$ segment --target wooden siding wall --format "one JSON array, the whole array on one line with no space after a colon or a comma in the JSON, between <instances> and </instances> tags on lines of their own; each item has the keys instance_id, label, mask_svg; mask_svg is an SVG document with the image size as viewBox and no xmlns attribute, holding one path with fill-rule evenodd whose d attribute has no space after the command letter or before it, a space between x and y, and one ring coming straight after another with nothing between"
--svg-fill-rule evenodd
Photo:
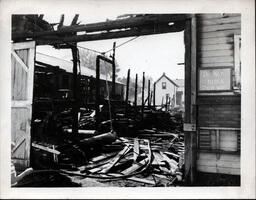
<instances>
[{"instance_id":1,"label":"wooden siding wall","mask_svg":"<svg viewBox=\"0 0 256 200\"><path fill-rule=\"evenodd\" d=\"M241 35L241 14L202 14L197 16L198 26L197 55L199 68L224 67L229 67L234 68L234 35ZM198 171L206 172L230 174L240 174L240 130L219 130L219 136L216 138L216 133L212 130L198 130L198 148L197 167ZM205 94L199 94L197 99L198 111L198 127L215 127L240 128L241 108L240 96L232 92L227 94L213 92L209 92ZM220 140L217 148L216 146L216 140Z\"/></svg>"}]
</instances>

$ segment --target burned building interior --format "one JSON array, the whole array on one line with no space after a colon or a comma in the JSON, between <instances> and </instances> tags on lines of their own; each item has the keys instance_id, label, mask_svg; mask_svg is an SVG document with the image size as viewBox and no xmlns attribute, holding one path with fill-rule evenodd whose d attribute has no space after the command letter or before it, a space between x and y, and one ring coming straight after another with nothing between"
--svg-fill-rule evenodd
<instances>
[{"instance_id":1,"label":"burned building interior","mask_svg":"<svg viewBox=\"0 0 256 200\"><path fill-rule=\"evenodd\" d=\"M240 185L240 178L237 174L219 175L219 183L205 183L203 179L197 178L196 163L196 144L204 145L203 130L200 137L195 134L187 134L186 131L195 132L193 125L200 126L200 110L206 109L205 103L210 96L197 98L204 103L200 104L198 109L194 107L197 80L192 77L195 69L193 50L193 37L197 37L193 31L196 16L185 14L139 14L119 16L116 20L82 25L78 23L80 15L75 15L69 26L63 25L65 18L63 14L58 24L47 22L42 15L12 15L12 40L14 45L29 43L35 46L48 45L60 50L69 49L72 53L72 70L62 69L61 63L53 64L40 60L38 53L34 52L33 70L32 87L27 93L31 92L31 101L29 109L31 116L31 123L27 131L29 135L25 138L19 138L13 129L12 138L13 143L12 156L14 162L16 177L22 176L11 184L15 187L81 187L91 186L102 187L109 186L134 187L138 186L151 187L186 186L195 184L217 184ZM185 47L185 108L171 106L170 96L160 106L156 104L155 99L156 91L154 82L145 81L145 74L136 74L134 89L134 100L130 100L128 95L131 91L130 76L130 68L127 73L126 83L116 80L116 62L115 58L116 44L114 42L110 57L100 54L95 55L95 71L82 71L78 46L79 42L168 33L184 31ZM240 119L239 94L236 89L236 96L220 96L223 108L231 98L234 105L238 105L237 110L232 113ZM30 58L26 57L29 51L14 47L15 55L11 55L26 64L30 62ZM211 19L229 22L238 20L238 15L229 15L206 19L209 24ZM29 83L14 81L12 88L27 87ZM239 132L239 128L234 121L228 128L222 130ZM23 99L22 94L15 94L17 89L12 91L12 99ZM237 139L235 153L239 155L241 141ZM111 73L107 75L103 69L108 65ZM12 69L14 74L19 73L17 69ZM208 100L216 102L220 101L214 96L217 100ZM16 114L11 123L15 123L15 119ZM221 155L221 151L213 152ZM142 85L138 84L141 78Z\"/></svg>"}]
</instances>

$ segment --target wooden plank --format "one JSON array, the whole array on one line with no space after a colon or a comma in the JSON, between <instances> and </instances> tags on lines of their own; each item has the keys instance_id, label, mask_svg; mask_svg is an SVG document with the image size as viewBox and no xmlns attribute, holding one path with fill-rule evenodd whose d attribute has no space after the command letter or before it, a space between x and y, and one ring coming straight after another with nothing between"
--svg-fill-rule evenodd
<instances>
[{"instance_id":1,"label":"wooden plank","mask_svg":"<svg viewBox=\"0 0 256 200\"><path fill-rule=\"evenodd\" d=\"M218 160L224 160L229 161L240 162L240 155L225 154L221 153L223 154L220 154L220 159ZM215 153L207 153L199 152L198 155L198 159L203 159L203 160L207 159L212 160L216 160L217 158Z\"/></svg>"},{"instance_id":2,"label":"wooden plank","mask_svg":"<svg viewBox=\"0 0 256 200\"><path fill-rule=\"evenodd\" d=\"M125 179L130 180L138 182L147 184L154 185L156 184L154 181L143 178L133 177L128 177ZM118 177L122 174L114 173L109 173L106 175L111 176Z\"/></svg>"},{"instance_id":3,"label":"wooden plank","mask_svg":"<svg viewBox=\"0 0 256 200\"><path fill-rule=\"evenodd\" d=\"M26 101L12 101L11 104L12 108L17 108L21 107L25 108L29 108L30 104L31 106L30 101L24 100Z\"/></svg>"},{"instance_id":4,"label":"wooden plank","mask_svg":"<svg viewBox=\"0 0 256 200\"><path fill-rule=\"evenodd\" d=\"M211 160L207 159L203 160L204 159L201 159L197 160L197 165L206 166L214 166L219 167L234 168L240 168L240 163L239 161L235 161L229 160L231 161L223 160Z\"/></svg>"},{"instance_id":5,"label":"wooden plank","mask_svg":"<svg viewBox=\"0 0 256 200\"><path fill-rule=\"evenodd\" d=\"M124 19L110 20L103 22L92 23L81 25L76 25L63 27L57 31L45 31L30 33L26 33L22 32L18 33L13 33L12 36L13 40L14 39L22 38L31 37L29 38L42 36L59 35L64 35L68 33L81 32L88 32L86 33L93 32L107 31L110 32L111 30L124 29L138 27L147 25L149 26L153 26L157 23L162 24L167 24L170 22L185 20L187 16L183 14L169 14L161 15L163 14L159 15L156 15L140 16L125 18Z\"/></svg>"},{"instance_id":6,"label":"wooden plank","mask_svg":"<svg viewBox=\"0 0 256 200\"><path fill-rule=\"evenodd\" d=\"M202 51L198 52L199 56L199 58L210 57L226 56L234 56L234 52L230 49L226 50L216 50Z\"/></svg>"},{"instance_id":7,"label":"wooden plank","mask_svg":"<svg viewBox=\"0 0 256 200\"><path fill-rule=\"evenodd\" d=\"M234 45L233 47L233 44L212 44L210 45L203 45L199 46L198 50L201 51L217 50L229 50L233 49Z\"/></svg>"},{"instance_id":8,"label":"wooden plank","mask_svg":"<svg viewBox=\"0 0 256 200\"><path fill-rule=\"evenodd\" d=\"M20 50L34 48L35 46L35 41L28 41L24 42L20 42L12 43L12 50Z\"/></svg>"},{"instance_id":9,"label":"wooden plank","mask_svg":"<svg viewBox=\"0 0 256 200\"><path fill-rule=\"evenodd\" d=\"M132 165L132 166L126 169L121 172L122 174L126 174L126 175L130 174L134 172L140 168L148 163L149 159L150 158L146 158L141 161Z\"/></svg>"},{"instance_id":10,"label":"wooden plank","mask_svg":"<svg viewBox=\"0 0 256 200\"><path fill-rule=\"evenodd\" d=\"M197 165L198 172L199 171L203 172L216 173L228 174L235 175L240 175L240 169L238 168L225 168L221 167L217 168L218 167L207 166Z\"/></svg>"},{"instance_id":11,"label":"wooden plank","mask_svg":"<svg viewBox=\"0 0 256 200\"><path fill-rule=\"evenodd\" d=\"M202 25L214 25L229 24L234 23L241 22L241 15L239 16L232 16L225 18L209 19L207 19L203 18L199 20L199 24Z\"/></svg>"},{"instance_id":12,"label":"wooden plank","mask_svg":"<svg viewBox=\"0 0 256 200\"><path fill-rule=\"evenodd\" d=\"M207 57L201 58L200 57L199 62L204 64L211 63L221 63L230 62L234 62L234 60L233 56L220 56L216 57Z\"/></svg>"},{"instance_id":13,"label":"wooden plank","mask_svg":"<svg viewBox=\"0 0 256 200\"><path fill-rule=\"evenodd\" d=\"M134 177L129 177L126 179L138 182L147 184L152 185L156 185L156 183L155 182L151 180L145 179Z\"/></svg>"},{"instance_id":14,"label":"wooden plank","mask_svg":"<svg viewBox=\"0 0 256 200\"><path fill-rule=\"evenodd\" d=\"M134 140L134 144L133 148L134 152L133 153L133 157L134 161L136 161L139 155L140 151L139 146L139 142L138 138L135 138Z\"/></svg>"},{"instance_id":15,"label":"wooden plank","mask_svg":"<svg viewBox=\"0 0 256 200\"><path fill-rule=\"evenodd\" d=\"M11 151L11 152L13 155L20 146L26 139L25 137L21 137L20 136L19 141L17 141L15 145Z\"/></svg>"},{"instance_id":16,"label":"wooden plank","mask_svg":"<svg viewBox=\"0 0 256 200\"><path fill-rule=\"evenodd\" d=\"M106 154L95 157L90 160L93 162L98 162L112 157L117 153L108 153L110 154Z\"/></svg>"},{"instance_id":17,"label":"wooden plank","mask_svg":"<svg viewBox=\"0 0 256 200\"><path fill-rule=\"evenodd\" d=\"M240 35L241 33L241 29L234 29L232 30L227 30L212 32L202 32L198 34L198 35L200 39L203 38L211 38L226 37L230 37L234 35L235 34L236 34Z\"/></svg>"},{"instance_id":18,"label":"wooden plank","mask_svg":"<svg viewBox=\"0 0 256 200\"><path fill-rule=\"evenodd\" d=\"M198 104L201 105L230 105L230 108L232 108L232 110L236 110L240 111L241 103L241 97L239 96L227 96L219 95L217 96L200 96L198 99ZM215 127L221 129L226 127ZM202 127L202 129L207 129L207 127ZM201 109L204 106L200 106ZM223 110L223 107L221 107L221 110ZM233 106L236 105L238 106ZM225 130L224 128L223 130Z\"/></svg>"},{"instance_id":19,"label":"wooden plank","mask_svg":"<svg viewBox=\"0 0 256 200\"><path fill-rule=\"evenodd\" d=\"M185 37L185 43L187 43L190 45L186 45L186 52L189 51L189 53L185 58L185 80L185 87L187 83L189 85L185 89L185 114L187 113L189 115L186 119L186 114L184 122L187 123L197 124L197 109L196 105L197 87L197 40L197 21L195 16L192 16L190 22L186 22ZM188 182L193 184L195 180L196 170L197 139L196 132L185 132L185 176ZM187 63L188 59L190 61Z\"/></svg>"},{"instance_id":20,"label":"wooden plank","mask_svg":"<svg viewBox=\"0 0 256 200\"><path fill-rule=\"evenodd\" d=\"M198 15L199 19L199 20L206 19L217 19L215 20L219 19L222 19L230 17L236 17L240 16L241 18L241 14L239 13L209 13L205 14L200 14Z\"/></svg>"},{"instance_id":21,"label":"wooden plank","mask_svg":"<svg viewBox=\"0 0 256 200\"><path fill-rule=\"evenodd\" d=\"M200 45L204 45L217 44L233 44L234 40L234 38L232 37L217 37L215 38L202 38L202 39L198 41Z\"/></svg>"},{"instance_id":22,"label":"wooden plank","mask_svg":"<svg viewBox=\"0 0 256 200\"><path fill-rule=\"evenodd\" d=\"M217 67L233 67L233 63L231 62L221 62L219 63L202 63L201 62L200 67L204 68Z\"/></svg>"},{"instance_id":23,"label":"wooden plank","mask_svg":"<svg viewBox=\"0 0 256 200\"><path fill-rule=\"evenodd\" d=\"M219 31L228 30L237 29L241 29L241 23L231 23L233 24L228 24L216 25L212 25L202 26L201 29L200 27L198 31L201 32L212 32Z\"/></svg>"},{"instance_id":24,"label":"wooden plank","mask_svg":"<svg viewBox=\"0 0 256 200\"><path fill-rule=\"evenodd\" d=\"M124 146L126 147L122 150L109 162L107 167L102 170L102 173L106 173L120 160L122 156L123 156L127 153L128 153L131 148L129 147L131 146Z\"/></svg>"},{"instance_id":25,"label":"wooden plank","mask_svg":"<svg viewBox=\"0 0 256 200\"><path fill-rule=\"evenodd\" d=\"M50 153L56 154L58 155L61 153L59 151L52 149L48 147L43 146L35 143L32 143L32 147L38 148L38 149L46 151Z\"/></svg>"}]
</instances>

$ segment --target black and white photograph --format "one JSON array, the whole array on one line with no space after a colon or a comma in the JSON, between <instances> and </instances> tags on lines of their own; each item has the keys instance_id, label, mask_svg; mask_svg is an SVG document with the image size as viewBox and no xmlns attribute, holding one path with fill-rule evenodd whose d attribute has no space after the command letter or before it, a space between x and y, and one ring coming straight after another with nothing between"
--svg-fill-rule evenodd
<instances>
[{"instance_id":1,"label":"black and white photograph","mask_svg":"<svg viewBox=\"0 0 256 200\"><path fill-rule=\"evenodd\" d=\"M123 9L121 1L95 2L65 1L67 10L57 10L60 1L55 1L56 12L15 10L9 13L10 24L8 34L9 64L4 67L8 68L9 122L8 137L10 142L1 142L9 152L5 164L8 168L9 178L3 182L10 186L9 191L40 189L54 193L54 188L67 192L99 189L97 194L102 189L113 188L112 194L120 188L124 196L125 189L167 190L170 195L173 190L179 189L178 196L182 198L182 193L199 189L221 189L228 192L226 197L239 197L253 198L255 182L255 123L243 122L249 118L252 122L255 117L249 111L255 107L255 93L252 89L254 80L244 74L250 75L249 70L255 74L255 58L252 54L256 48L250 50L244 46L250 41L255 44L255 39L249 40L243 34L251 35L256 32L254 23L247 34L243 28L245 16L239 8L227 11L217 10L213 12L201 10L188 12L179 8L177 12L155 11ZM247 186L247 192L234 196L233 189L242 189ZM95 4L94 11L83 10L82 6ZM78 8L81 2L81 8L71 13L68 9L69 4L74 8ZM178 1L162 1L169 7ZM221 192L211 197L224 197L225 193ZM1 123L8 121L1 112ZM249 0L245 1L245 6L255 3ZM119 7L111 12L111 5ZM74 198L71 193L63 198ZM250 10L247 20L251 20ZM236 1L238 6L243 1ZM111 191L107 198L112 198Z\"/></svg>"}]
</instances>

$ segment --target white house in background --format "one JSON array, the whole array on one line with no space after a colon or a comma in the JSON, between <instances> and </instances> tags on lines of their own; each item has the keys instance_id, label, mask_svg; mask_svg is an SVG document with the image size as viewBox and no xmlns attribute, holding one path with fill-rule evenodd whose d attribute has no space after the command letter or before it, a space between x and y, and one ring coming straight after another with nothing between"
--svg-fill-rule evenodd
<instances>
[{"instance_id":1,"label":"white house in background","mask_svg":"<svg viewBox=\"0 0 256 200\"><path fill-rule=\"evenodd\" d=\"M185 94L184 91L185 93L184 84L184 79L176 79L174 80L173 80L178 86L176 93L176 105L179 106L184 107L184 98Z\"/></svg>"},{"instance_id":2,"label":"white house in background","mask_svg":"<svg viewBox=\"0 0 256 200\"><path fill-rule=\"evenodd\" d=\"M170 106L172 107L176 106L176 93L178 86L178 85L163 73L163 74L155 83L155 105L158 106L165 105L167 100L168 101L170 102Z\"/></svg>"}]
</instances>

